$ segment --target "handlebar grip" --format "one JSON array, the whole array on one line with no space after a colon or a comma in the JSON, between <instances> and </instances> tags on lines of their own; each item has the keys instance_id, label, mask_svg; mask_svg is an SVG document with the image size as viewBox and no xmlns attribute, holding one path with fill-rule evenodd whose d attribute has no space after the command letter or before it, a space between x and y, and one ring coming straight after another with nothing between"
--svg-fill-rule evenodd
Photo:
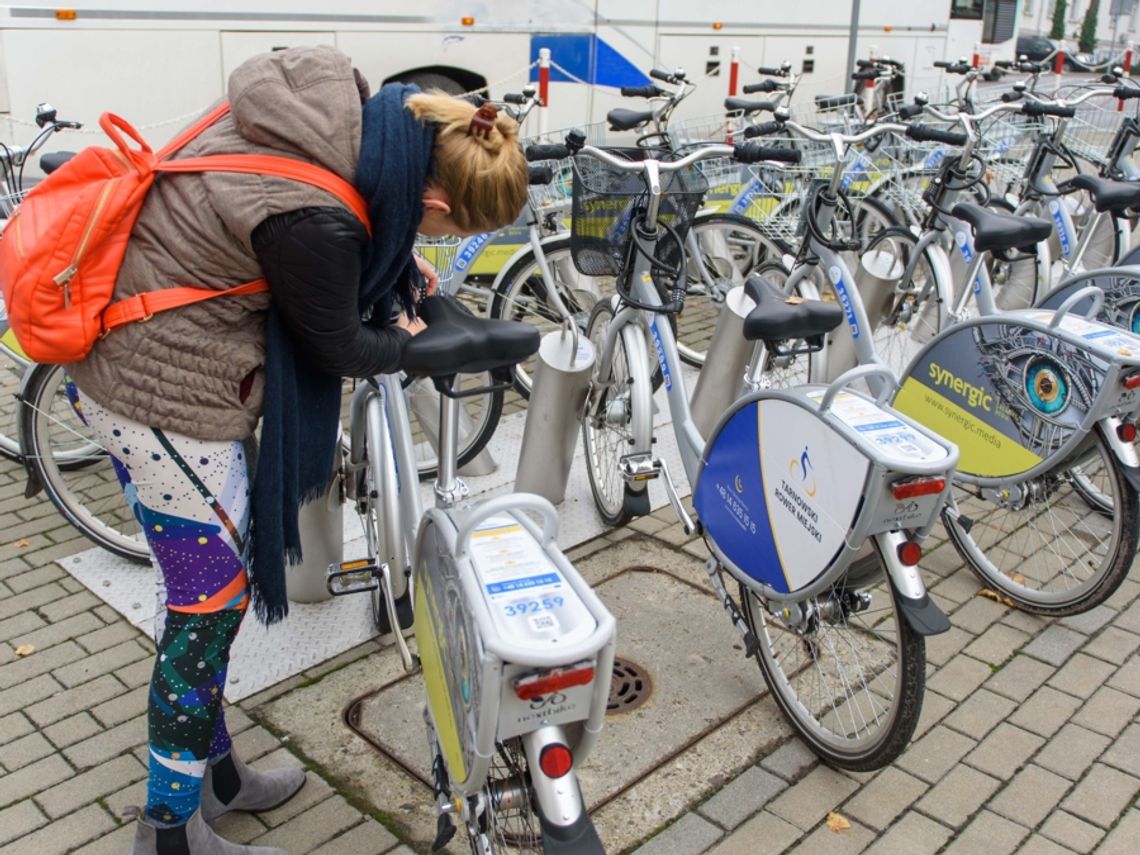
<instances>
[{"instance_id":1,"label":"handlebar grip","mask_svg":"<svg viewBox=\"0 0 1140 855\"><path fill-rule=\"evenodd\" d=\"M649 98L661 96L667 94L665 91L655 85L652 84L640 87L624 86L620 88L620 94L625 97L640 97Z\"/></svg>"},{"instance_id":2,"label":"handlebar grip","mask_svg":"<svg viewBox=\"0 0 1140 855\"><path fill-rule=\"evenodd\" d=\"M1127 86L1117 86L1114 90L1114 95L1121 100L1140 98L1140 89Z\"/></svg>"},{"instance_id":3,"label":"handlebar grip","mask_svg":"<svg viewBox=\"0 0 1140 855\"><path fill-rule=\"evenodd\" d=\"M856 59L856 67L858 68L865 69L874 67L875 63L870 60L860 59Z\"/></svg>"},{"instance_id":4,"label":"handlebar grip","mask_svg":"<svg viewBox=\"0 0 1140 855\"><path fill-rule=\"evenodd\" d=\"M781 68L764 67L760 67L755 70L761 75L776 76L786 76L785 70Z\"/></svg>"},{"instance_id":5,"label":"handlebar grip","mask_svg":"<svg viewBox=\"0 0 1140 855\"><path fill-rule=\"evenodd\" d=\"M744 129L744 136L749 139L757 137L766 136L779 132L783 127L781 123L773 121L757 125L753 125Z\"/></svg>"},{"instance_id":6,"label":"handlebar grip","mask_svg":"<svg viewBox=\"0 0 1140 855\"><path fill-rule=\"evenodd\" d=\"M851 80L874 80L879 76L880 72L874 69L870 69L865 71L853 72L851 76Z\"/></svg>"},{"instance_id":7,"label":"handlebar grip","mask_svg":"<svg viewBox=\"0 0 1140 855\"><path fill-rule=\"evenodd\" d=\"M937 129L918 124L913 124L908 126L906 134L911 139L921 142L937 142L957 146L965 145L969 140L965 133Z\"/></svg>"},{"instance_id":8,"label":"handlebar grip","mask_svg":"<svg viewBox=\"0 0 1140 855\"><path fill-rule=\"evenodd\" d=\"M517 105L526 103L526 96L519 93L508 93L503 95L502 99L504 103Z\"/></svg>"},{"instance_id":9,"label":"handlebar grip","mask_svg":"<svg viewBox=\"0 0 1140 855\"><path fill-rule=\"evenodd\" d=\"M767 147L758 140L743 143L739 143L734 146L733 158L741 163L756 163L762 161L772 161L790 163L799 163L802 155L800 151L795 149Z\"/></svg>"},{"instance_id":10,"label":"handlebar grip","mask_svg":"<svg viewBox=\"0 0 1140 855\"><path fill-rule=\"evenodd\" d=\"M952 67L954 63L947 61L933 61L933 67L946 69Z\"/></svg>"},{"instance_id":11,"label":"handlebar grip","mask_svg":"<svg viewBox=\"0 0 1140 855\"><path fill-rule=\"evenodd\" d=\"M554 175L553 170L549 165L542 165L540 166L528 165L528 184L533 186L546 185L550 184L553 180Z\"/></svg>"},{"instance_id":12,"label":"handlebar grip","mask_svg":"<svg viewBox=\"0 0 1140 855\"><path fill-rule=\"evenodd\" d=\"M672 73L658 68L653 68L648 73L649 77L669 83L675 83L676 79Z\"/></svg>"},{"instance_id":13,"label":"handlebar grip","mask_svg":"<svg viewBox=\"0 0 1140 855\"><path fill-rule=\"evenodd\" d=\"M758 83L750 84L743 86L741 91L744 95L759 93L766 93L778 90L780 86L776 81L770 80L765 80Z\"/></svg>"},{"instance_id":14,"label":"handlebar grip","mask_svg":"<svg viewBox=\"0 0 1140 855\"><path fill-rule=\"evenodd\" d=\"M1017 92L1006 92L1001 95L1001 101L1005 103L1011 103L1019 100L1023 97L1023 93Z\"/></svg>"},{"instance_id":15,"label":"handlebar grip","mask_svg":"<svg viewBox=\"0 0 1140 855\"><path fill-rule=\"evenodd\" d=\"M557 144L533 144L526 147L525 154L527 160L531 162L545 160L562 160L568 158L571 153L569 147L564 143Z\"/></svg>"},{"instance_id":16,"label":"handlebar grip","mask_svg":"<svg viewBox=\"0 0 1140 855\"><path fill-rule=\"evenodd\" d=\"M898 112L899 117L904 120L909 120L923 113L923 106L918 104L914 104L905 106L899 109Z\"/></svg>"},{"instance_id":17,"label":"handlebar grip","mask_svg":"<svg viewBox=\"0 0 1140 855\"><path fill-rule=\"evenodd\" d=\"M769 101L757 101L740 98L730 97L725 99L724 103L725 111L734 112L738 111L748 114L759 112L773 112L777 109L777 105Z\"/></svg>"},{"instance_id":18,"label":"handlebar grip","mask_svg":"<svg viewBox=\"0 0 1140 855\"><path fill-rule=\"evenodd\" d=\"M999 60L994 63L995 67L1006 69L1012 69L1014 65L1013 61L1007 60Z\"/></svg>"},{"instance_id":19,"label":"handlebar grip","mask_svg":"<svg viewBox=\"0 0 1140 855\"><path fill-rule=\"evenodd\" d=\"M1023 104L1021 112L1026 115L1035 116L1041 116L1048 115L1063 118L1070 118L1074 117L1076 112L1075 107L1068 106L1062 107L1054 105L1030 101Z\"/></svg>"}]
</instances>

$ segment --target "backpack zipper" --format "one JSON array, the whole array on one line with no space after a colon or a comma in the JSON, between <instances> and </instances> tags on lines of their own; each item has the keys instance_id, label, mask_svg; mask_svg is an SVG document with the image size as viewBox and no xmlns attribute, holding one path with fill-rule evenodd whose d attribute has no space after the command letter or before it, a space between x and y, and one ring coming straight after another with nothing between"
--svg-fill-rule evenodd
<instances>
[{"instance_id":1,"label":"backpack zipper","mask_svg":"<svg viewBox=\"0 0 1140 855\"><path fill-rule=\"evenodd\" d=\"M78 271L78 267L92 234L95 226L111 192L115 187L109 181L101 193L94 211L87 224L83 235L69 266L52 278L53 282L63 290L64 308L70 308L71 302L69 283Z\"/></svg>"}]
</instances>

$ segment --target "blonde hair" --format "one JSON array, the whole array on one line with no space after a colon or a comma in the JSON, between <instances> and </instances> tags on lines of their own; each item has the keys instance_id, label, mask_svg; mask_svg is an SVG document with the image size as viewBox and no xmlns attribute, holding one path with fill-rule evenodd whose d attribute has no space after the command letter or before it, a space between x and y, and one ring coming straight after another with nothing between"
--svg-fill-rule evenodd
<instances>
[{"instance_id":1,"label":"blonde hair","mask_svg":"<svg viewBox=\"0 0 1140 855\"><path fill-rule=\"evenodd\" d=\"M526 203L528 182L527 164L518 141L518 124L503 113L497 116L489 134L468 134L468 128L477 108L471 103L440 92L414 94L407 98L406 105L419 120L435 122L438 127L434 151L435 175L430 179L447 194L450 200L452 221L462 230L492 231L513 223Z\"/></svg>"}]
</instances>

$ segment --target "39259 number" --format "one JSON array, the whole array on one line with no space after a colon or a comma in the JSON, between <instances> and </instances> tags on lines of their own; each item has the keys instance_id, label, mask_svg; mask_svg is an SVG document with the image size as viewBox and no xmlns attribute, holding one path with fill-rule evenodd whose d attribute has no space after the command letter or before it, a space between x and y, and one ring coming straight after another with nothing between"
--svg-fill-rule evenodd
<instances>
[{"instance_id":1,"label":"39259 number","mask_svg":"<svg viewBox=\"0 0 1140 855\"><path fill-rule=\"evenodd\" d=\"M504 611L508 617L529 615L559 608L564 605L564 598L560 596L552 596L539 599L504 605Z\"/></svg>"}]
</instances>

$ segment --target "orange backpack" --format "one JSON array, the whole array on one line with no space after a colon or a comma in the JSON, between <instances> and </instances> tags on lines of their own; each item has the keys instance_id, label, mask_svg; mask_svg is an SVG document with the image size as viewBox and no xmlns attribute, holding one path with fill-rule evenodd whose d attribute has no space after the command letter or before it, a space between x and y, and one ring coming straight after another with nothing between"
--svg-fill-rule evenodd
<instances>
[{"instance_id":1,"label":"orange backpack","mask_svg":"<svg viewBox=\"0 0 1140 855\"><path fill-rule=\"evenodd\" d=\"M134 128L119 117L105 112L99 122L116 148L87 147L33 188L26 196L0 235L0 282L11 328L27 356L36 362L69 363L83 359L99 337L124 324L148 319L156 313L216 297L249 295L269 289L263 278L222 290L172 286L111 303L115 284L132 229L148 189L159 173L219 171L269 175L303 182L328 191L358 216L368 229L367 205L352 185L327 169L284 157L233 154L169 160L174 153L230 110L224 102L155 154ZM140 146L136 149L127 144L124 134Z\"/></svg>"}]
</instances>

